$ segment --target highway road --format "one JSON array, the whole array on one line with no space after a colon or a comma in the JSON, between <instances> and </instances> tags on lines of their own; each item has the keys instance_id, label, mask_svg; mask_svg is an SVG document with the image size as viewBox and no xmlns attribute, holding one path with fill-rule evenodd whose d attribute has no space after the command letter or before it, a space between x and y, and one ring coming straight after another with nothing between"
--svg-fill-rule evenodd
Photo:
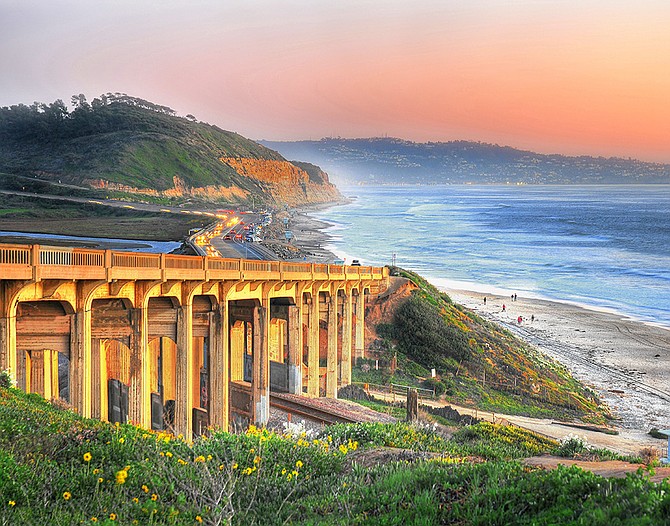
<instances>
[{"instance_id":1,"label":"highway road","mask_svg":"<svg viewBox=\"0 0 670 526\"><path fill-rule=\"evenodd\" d=\"M124 201L112 199L97 199L46 194L40 194L10 190L0 190L0 194L16 195L34 198L84 203L153 212L190 215L196 215L210 218L214 221L199 233L205 242L204 244L194 243L193 248L202 255L208 254L216 257L267 260L277 260L276 254L257 243L237 240L224 240L223 236L232 230L246 234L240 224L243 220L246 223L258 223L264 218L257 214L223 214L215 212L182 207Z\"/></svg>"}]
</instances>

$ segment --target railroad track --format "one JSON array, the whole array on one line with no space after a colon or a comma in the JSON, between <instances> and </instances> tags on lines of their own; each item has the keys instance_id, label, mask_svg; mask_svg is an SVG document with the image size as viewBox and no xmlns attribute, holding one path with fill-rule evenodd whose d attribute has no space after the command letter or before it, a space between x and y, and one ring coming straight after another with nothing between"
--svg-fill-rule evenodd
<instances>
[{"instance_id":1,"label":"railroad track","mask_svg":"<svg viewBox=\"0 0 670 526\"><path fill-rule=\"evenodd\" d=\"M359 422L359 420L325 408L312 405L307 401L304 403L289 399L276 394L271 394L270 399L270 406L294 415L296 415L328 425L339 423L354 423Z\"/></svg>"},{"instance_id":2,"label":"railroad track","mask_svg":"<svg viewBox=\"0 0 670 526\"><path fill-rule=\"evenodd\" d=\"M573 360L605 373L614 378L625 381L629 385L633 386L637 390L661 399L670 403L670 392L659 389L640 381L636 380L628 373L609 366L597 363L586 358L582 354L577 348L561 342L553 341L552 346L557 352L566 356ZM540 348L542 347L543 340L535 335L527 329L514 324L499 321L497 322L504 326L511 332Z\"/></svg>"}]
</instances>

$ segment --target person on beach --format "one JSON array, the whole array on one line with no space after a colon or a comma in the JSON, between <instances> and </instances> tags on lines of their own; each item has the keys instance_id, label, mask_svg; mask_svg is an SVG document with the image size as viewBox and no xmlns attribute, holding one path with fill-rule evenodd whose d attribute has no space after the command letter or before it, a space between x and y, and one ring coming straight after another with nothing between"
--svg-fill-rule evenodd
<instances>
[{"instance_id":1,"label":"person on beach","mask_svg":"<svg viewBox=\"0 0 670 526\"><path fill-rule=\"evenodd\" d=\"M519 325L520 324L521 324L523 320L522 316L519 316L517 320Z\"/></svg>"},{"instance_id":2,"label":"person on beach","mask_svg":"<svg viewBox=\"0 0 670 526\"><path fill-rule=\"evenodd\" d=\"M534 315L535 314L531 315L531 323L534 322L534 318L535 320Z\"/></svg>"},{"instance_id":3,"label":"person on beach","mask_svg":"<svg viewBox=\"0 0 670 526\"><path fill-rule=\"evenodd\" d=\"M486 305L487 299L488 298L484 297L483 300L484 305Z\"/></svg>"},{"instance_id":4,"label":"person on beach","mask_svg":"<svg viewBox=\"0 0 670 526\"><path fill-rule=\"evenodd\" d=\"M506 306L504 303L502 306L502 311L504 312L506 310Z\"/></svg>"}]
</instances>

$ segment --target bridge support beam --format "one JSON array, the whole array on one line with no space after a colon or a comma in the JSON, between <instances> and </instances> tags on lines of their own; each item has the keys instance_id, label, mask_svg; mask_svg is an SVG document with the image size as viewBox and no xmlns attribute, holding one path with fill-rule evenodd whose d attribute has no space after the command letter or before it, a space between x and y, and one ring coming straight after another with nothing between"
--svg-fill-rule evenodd
<instances>
[{"instance_id":1,"label":"bridge support beam","mask_svg":"<svg viewBox=\"0 0 670 526\"><path fill-rule=\"evenodd\" d=\"M131 327L130 344L130 376L128 417L129 421L148 429L151 425L150 418L150 409L148 343L148 297L142 302L143 308L135 308L130 310L130 323Z\"/></svg>"},{"instance_id":2,"label":"bridge support beam","mask_svg":"<svg viewBox=\"0 0 670 526\"><path fill-rule=\"evenodd\" d=\"M353 326L352 319L353 314L352 303L352 296L350 291L344 296L343 303L342 328L342 348L340 366L341 385L346 386L351 384L352 368L352 330Z\"/></svg>"},{"instance_id":3,"label":"bridge support beam","mask_svg":"<svg viewBox=\"0 0 670 526\"><path fill-rule=\"evenodd\" d=\"M193 377L195 373L193 369L192 305L188 303L177 309L177 348L176 381L175 432L181 434L188 439L192 439L193 429Z\"/></svg>"},{"instance_id":4,"label":"bridge support beam","mask_svg":"<svg viewBox=\"0 0 670 526\"><path fill-rule=\"evenodd\" d=\"M337 297L338 299L337 289L331 292L328 304L328 341L327 360L326 383L326 397L331 398L337 398L338 377L337 363L338 347L338 306Z\"/></svg>"},{"instance_id":5,"label":"bridge support beam","mask_svg":"<svg viewBox=\"0 0 670 526\"><path fill-rule=\"evenodd\" d=\"M229 420L229 384L228 380L229 370L229 355L228 351L229 341L229 321L227 301L218 305L210 315L210 340L211 344L210 361L211 374L210 379L211 392L210 401L210 424L224 430L228 430Z\"/></svg>"},{"instance_id":6,"label":"bridge support beam","mask_svg":"<svg viewBox=\"0 0 670 526\"><path fill-rule=\"evenodd\" d=\"M364 358L364 290L357 290L358 294L355 296L356 300L356 312L355 341L355 359Z\"/></svg>"},{"instance_id":7,"label":"bridge support beam","mask_svg":"<svg viewBox=\"0 0 670 526\"><path fill-rule=\"evenodd\" d=\"M309 307L308 330L309 339L308 344L308 378L307 395L314 397L319 397L320 393L319 384L319 351L320 344L319 340L320 324L320 316L319 295L318 288L315 287L308 302Z\"/></svg>"},{"instance_id":8,"label":"bridge support beam","mask_svg":"<svg viewBox=\"0 0 670 526\"><path fill-rule=\"evenodd\" d=\"M288 323L289 327L288 342L288 389L290 394L302 394L302 369L301 365L302 361L303 336L302 323L302 302L299 298L299 306L288 306Z\"/></svg>"},{"instance_id":9,"label":"bridge support beam","mask_svg":"<svg viewBox=\"0 0 670 526\"><path fill-rule=\"evenodd\" d=\"M261 426L266 425L269 419L270 403L269 374L270 365L269 362L269 347L270 307L268 298L264 296L262 301L262 305L254 308L253 321L253 347L254 345L253 362L252 401L254 414L253 419L255 424Z\"/></svg>"}]
</instances>

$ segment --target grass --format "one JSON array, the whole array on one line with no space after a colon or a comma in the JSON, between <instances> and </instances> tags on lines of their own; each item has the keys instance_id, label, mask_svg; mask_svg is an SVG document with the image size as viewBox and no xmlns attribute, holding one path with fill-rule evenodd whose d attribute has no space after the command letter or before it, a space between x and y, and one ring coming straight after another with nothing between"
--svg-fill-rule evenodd
<instances>
[{"instance_id":1,"label":"grass","mask_svg":"<svg viewBox=\"0 0 670 526\"><path fill-rule=\"evenodd\" d=\"M94 204L24 196L2 195L2 203L0 207L0 230L92 237L164 241L178 241L186 236L191 228L202 228L208 221L200 217L140 211Z\"/></svg>"},{"instance_id":2,"label":"grass","mask_svg":"<svg viewBox=\"0 0 670 526\"><path fill-rule=\"evenodd\" d=\"M577 419L591 423L604 424L610 416L607 407L603 406L594 392L577 381L564 366L550 359L499 326L481 318L471 311L453 303L447 294L441 292L416 273L392 266L391 273L411 280L417 287L409 298L398 306L392 320L377 327L379 338L376 343L377 354L386 364L395 356L398 367L392 376L387 367L379 371L354 370L353 377L356 381L386 384L390 382L433 388L449 402L499 413L570 420ZM437 379L426 378L431 368L437 369Z\"/></svg>"},{"instance_id":3,"label":"grass","mask_svg":"<svg viewBox=\"0 0 670 526\"><path fill-rule=\"evenodd\" d=\"M124 425L116 426L80 417L68 410L12 388L0 387L0 524L152 524L156 525L207 524L257 525L292 524L372 525L437 524L586 524L593 525L633 524L646 525L666 524L670 505L670 482L653 483L642 470L623 479L605 479L577 468L562 468L550 471L523 466L517 459L558 449L557 443L518 428L484 424L462 428L451 438L432 426L376 423L332 426L315 435L296 426L280 434L252 427L243 434L235 435L213 430L210 435L189 443L177 437Z\"/></svg>"}]
</instances>

